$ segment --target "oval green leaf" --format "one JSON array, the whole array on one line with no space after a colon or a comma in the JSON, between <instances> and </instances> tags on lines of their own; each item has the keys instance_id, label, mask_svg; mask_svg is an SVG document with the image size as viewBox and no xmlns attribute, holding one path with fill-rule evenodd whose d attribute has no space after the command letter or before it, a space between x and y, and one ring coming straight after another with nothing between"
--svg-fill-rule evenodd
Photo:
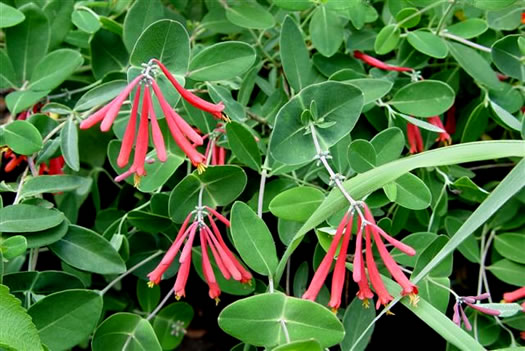
<instances>
[{"instance_id":1,"label":"oval green leaf","mask_svg":"<svg viewBox=\"0 0 525 351\"><path fill-rule=\"evenodd\" d=\"M276 216L285 220L300 222L305 222L317 208L325 198L324 194L319 190L314 187L298 187L286 190L274 197L269 206L271 212Z\"/></svg>"},{"instance_id":2,"label":"oval green leaf","mask_svg":"<svg viewBox=\"0 0 525 351\"><path fill-rule=\"evenodd\" d=\"M232 6L226 8L226 18L232 23L240 27L251 29L265 29L273 27L275 25L275 21L271 13L262 6L257 3L247 2L239 2L241 3L236 3Z\"/></svg>"},{"instance_id":3,"label":"oval green leaf","mask_svg":"<svg viewBox=\"0 0 525 351\"><path fill-rule=\"evenodd\" d=\"M414 82L406 85L397 91L393 98L389 103L398 110L403 113L420 117L429 117L441 114L449 109L454 103L455 94L452 88L448 85L440 81L430 80L423 80L425 81Z\"/></svg>"},{"instance_id":4,"label":"oval green leaf","mask_svg":"<svg viewBox=\"0 0 525 351\"><path fill-rule=\"evenodd\" d=\"M16 120L6 125L3 130L3 137L8 147L16 153L22 155L30 155L38 151L43 147L42 138L37 128L27 121L20 121Z\"/></svg>"},{"instance_id":5,"label":"oval green leaf","mask_svg":"<svg viewBox=\"0 0 525 351\"><path fill-rule=\"evenodd\" d=\"M35 91L51 90L57 87L76 71L76 69L81 66L84 60L79 52L69 49L59 49L45 56L35 67L29 88Z\"/></svg>"},{"instance_id":6,"label":"oval green leaf","mask_svg":"<svg viewBox=\"0 0 525 351\"><path fill-rule=\"evenodd\" d=\"M407 38L408 42L417 50L422 53L432 57L439 58L445 58L448 54L448 49L444 41L439 37L429 32L421 31L413 31L407 34Z\"/></svg>"},{"instance_id":7,"label":"oval green leaf","mask_svg":"<svg viewBox=\"0 0 525 351\"><path fill-rule=\"evenodd\" d=\"M31 232L35 232L54 227L61 223L64 219L64 216L61 212L33 205L23 204L19 204L15 205L11 205L0 209L0 232L20 233Z\"/></svg>"}]
</instances>

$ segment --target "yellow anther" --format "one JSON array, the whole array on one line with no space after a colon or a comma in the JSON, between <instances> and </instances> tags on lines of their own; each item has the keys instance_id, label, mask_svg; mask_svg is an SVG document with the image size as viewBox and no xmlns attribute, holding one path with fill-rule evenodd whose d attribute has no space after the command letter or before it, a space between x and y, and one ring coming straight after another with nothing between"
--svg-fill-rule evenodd
<instances>
[{"instance_id":1,"label":"yellow anther","mask_svg":"<svg viewBox=\"0 0 525 351\"><path fill-rule=\"evenodd\" d=\"M153 288L155 284L153 283L155 282L149 281L147 284L149 288Z\"/></svg>"}]
</instances>

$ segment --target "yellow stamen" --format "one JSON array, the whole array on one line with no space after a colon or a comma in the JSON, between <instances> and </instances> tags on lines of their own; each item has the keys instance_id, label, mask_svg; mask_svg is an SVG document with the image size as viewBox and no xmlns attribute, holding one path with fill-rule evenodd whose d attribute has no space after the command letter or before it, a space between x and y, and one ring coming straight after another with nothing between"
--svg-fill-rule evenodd
<instances>
[{"instance_id":1,"label":"yellow stamen","mask_svg":"<svg viewBox=\"0 0 525 351\"><path fill-rule=\"evenodd\" d=\"M221 300L217 297L214 299L216 303L216 306L218 306L218 305L220 301Z\"/></svg>"},{"instance_id":2,"label":"yellow stamen","mask_svg":"<svg viewBox=\"0 0 525 351\"><path fill-rule=\"evenodd\" d=\"M368 309L370 306L370 304L369 299L365 299L367 298L363 299L362 304L364 308Z\"/></svg>"},{"instance_id":3,"label":"yellow stamen","mask_svg":"<svg viewBox=\"0 0 525 351\"><path fill-rule=\"evenodd\" d=\"M139 184L140 185L141 178L142 177L136 174L134 176L134 187L137 188L138 188Z\"/></svg>"},{"instance_id":4,"label":"yellow stamen","mask_svg":"<svg viewBox=\"0 0 525 351\"><path fill-rule=\"evenodd\" d=\"M415 307L417 307L418 302L420 301L420 297L416 294L415 293L411 293L408 295L410 302L410 304Z\"/></svg>"},{"instance_id":5,"label":"yellow stamen","mask_svg":"<svg viewBox=\"0 0 525 351\"><path fill-rule=\"evenodd\" d=\"M226 114L222 113L221 118L222 116L222 120L223 120L227 123L231 122L231 120Z\"/></svg>"},{"instance_id":6,"label":"yellow stamen","mask_svg":"<svg viewBox=\"0 0 525 351\"><path fill-rule=\"evenodd\" d=\"M197 171L199 175L203 173L206 169L206 165L203 163L199 163L197 166Z\"/></svg>"},{"instance_id":7,"label":"yellow stamen","mask_svg":"<svg viewBox=\"0 0 525 351\"><path fill-rule=\"evenodd\" d=\"M392 313L390 309L389 308L386 312L386 315L395 315L393 312ZM385 307L386 309L386 306Z\"/></svg>"},{"instance_id":8,"label":"yellow stamen","mask_svg":"<svg viewBox=\"0 0 525 351\"><path fill-rule=\"evenodd\" d=\"M149 288L153 288L155 284L153 283L155 282L149 281L147 284Z\"/></svg>"},{"instance_id":9,"label":"yellow stamen","mask_svg":"<svg viewBox=\"0 0 525 351\"><path fill-rule=\"evenodd\" d=\"M181 295L175 294L175 297L177 301L181 299L182 296Z\"/></svg>"},{"instance_id":10,"label":"yellow stamen","mask_svg":"<svg viewBox=\"0 0 525 351\"><path fill-rule=\"evenodd\" d=\"M55 113L49 113L49 117L55 120L57 120L60 116L59 114Z\"/></svg>"}]
</instances>

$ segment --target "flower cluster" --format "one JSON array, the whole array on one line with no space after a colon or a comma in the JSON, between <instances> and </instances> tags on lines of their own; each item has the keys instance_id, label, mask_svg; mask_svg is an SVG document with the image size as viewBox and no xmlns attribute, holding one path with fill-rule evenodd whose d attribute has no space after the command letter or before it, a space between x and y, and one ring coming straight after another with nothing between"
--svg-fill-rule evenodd
<instances>
[{"instance_id":1,"label":"flower cluster","mask_svg":"<svg viewBox=\"0 0 525 351\"><path fill-rule=\"evenodd\" d=\"M462 321L468 331L472 330L472 327L466 315L462 306L464 304L483 313L494 316L498 316L500 313L500 311L480 306L476 304L475 305L476 301L487 299L490 295L489 293L485 293L477 296L470 296L458 297L454 306L453 322L461 328Z\"/></svg>"},{"instance_id":2,"label":"flower cluster","mask_svg":"<svg viewBox=\"0 0 525 351\"><path fill-rule=\"evenodd\" d=\"M384 239L407 255L415 255L414 249L398 241L386 233L376 224L369 208L363 201L351 208L346 213L339 224L329 249L315 273L311 283L302 297L311 300L315 300L328 275L338 247L341 241L341 246L336 262L332 280L331 298L329 304L333 310L337 310L341 303L341 296L346 274L345 266L349 243L351 236L356 212L357 214L357 230L355 252L353 263L353 280L358 284L359 288L357 295L359 299L363 300L363 304L368 307L369 301L374 295L369 285L370 283L378 296L377 309L381 304L386 306L393 298L386 289L378 270L372 251L372 239L385 265L392 276L402 288L402 295L408 295L414 304L418 301L417 295L418 291L417 287L409 281L388 251L382 239ZM365 237L365 251L366 267L368 271L368 279L366 274L362 248L363 232Z\"/></svg>"},{"instance_id":3,"label":"flower cluster","mask_svg":"<svg viewBox=\"0 0 525 351\"><path fill-rule=\"evenodd\" d=\"M153 106L153 98L151 88L160 105L174 141L187 156L201 174L205 169L205 156L198 151L197 147L203 144L203 140L199 133L188 124L168 103L152 74L155 66L160 69L182 97L189 103L221 120L229 120L223 113L224 107L223 103L215 104L207 102L181 86L169 71L160 61L153 59L145 67L141 74L132 81L116 98L80 123L80 129L87 129L100 122L100 128L104 133L110 129L123 103L136 87L131 113L125 132L117 161L117 165L122 168L128 164L133 145L135 145L134 161L129 169L117 177L115 181L120 181L135 173L135 183L140 182L140 177L146 174L144 166L148 149L149 137L149 125L151 121L151 133L158 160L162 162L166 162L167 156L163 136L158 123ZM137 119L139 106L141 104L140 119L137 133L136 131Z\"/></svg>"},{"instance_id":4,"label":"flower cluster","mask_svg":"<svg viewBox=\"0 0 525 351\"><path fill-rule=\"evenodd\" d=\"M191 254L194 240L198 230L202 252L202 268L205 279L209 287L209 296L217 301L221 291L215 277L211 263L208 248L209 248L218 267L225 279L232 278L243 283L247 283L251 282L252 276L241 264L227 246L215 222L214 217L228 227L230 226L229 220L213 209L207 206L203 208L198 207L186 217L175 239L159 264L152 272L148 274L149 282L150 287L161 282L162 276L170 266L178 252L182 249L179 260L180 266L174 286L174 292L177 299L185 296L185 288L188 277L191 264ZM208 219L209 225L205 223L205 217ZM193 217L193 223L189 223Z\"/></svg>"}]
</instances>

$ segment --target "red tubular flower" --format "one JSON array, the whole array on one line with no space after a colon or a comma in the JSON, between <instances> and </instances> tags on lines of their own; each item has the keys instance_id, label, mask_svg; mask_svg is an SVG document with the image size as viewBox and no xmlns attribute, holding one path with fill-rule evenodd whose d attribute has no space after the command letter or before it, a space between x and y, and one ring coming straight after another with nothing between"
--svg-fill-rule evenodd
<instances>
[{"instance_id":1,"label":"red tubular flower","mask_svg":"<svg viewBox=\"0 0 525 351\"><path fill-rule=\"evenodd\" d=\"M445 129L449 134L454 134L456 129L456 120L455 116L456 108L454 104L447 112L446 118Z\"/></svg>"},{"instance_id":2,"label":"red tubular flower","mask_svg":"<svg viewBox=\"0 0 525 351\"><path fill-rule=\"evenodd\" d=\"M117 165L122 168L127 165L135 137L136 129L136 119L140 100L141 92L141 86L138 86L135 95L134 99L131 113L125 133L123 139L122 144L119 155L117 161Z\"/></svg>"},{"instance_id":3,"label":"red tubular flower","mask_svg":"<svg viewBox=\"0 0 525 351\"><path fill-rule=\"evenodd\" d=\"M509 292L503 294L503 299L505 303L510 303L520 299L525 298L525 286L516 290Z\"/></svg>"},{"instance_id":4,"label":"red tubular flower","mask_svg":"<svg viewBox=\"0 0 525 351\"><path fill-rule=\"evenodd\" d=\"M451 138L441 120L439 116L433 116L428 119L429 122L434 125L443 130L444 132L439 133L439 137L435 141L442 142L446 145L452 144L451 143Z\"/></svg>"},{"instance_id":5,"label":"red tubular flower","mask_svg":"<svg viewBox=\"0 0 525 351\"><path fill-rule=\"evenodd\" d=\"M63 156L59 156L57 157L49 160L48 165L49 163L49 167L46 163L41 163L39 169L39 175L45 174L54 175L60 175L64 174L63 169L65 162Z\"/></svg>"},{"instance_id":6,"label":"red tubular flower","mask_svg":"<svg viewBox=\"0 0 525 351\"><path fill-rule=\"evenodd\" d=\"M175 282L174 291L177 299L185 295L185 287L189 273L191 258L191 253L196 232L199 230L199 237L201 242L202 256L202 266L204 277L209 287L209 296L217 301L221 291L217 283L210 259L208 248L209 248L220 271L224 278L228 279L232 278L243 283L251 282L252 276L240 263L227 246L222 237L219 230L216 225L212 215L229 226L229 221L221 215L211 208L207 208L209 213L207 215L202 208L198 208L195 212L190 213L186 218L179 231L173 243L157 267L148 275L150 287L161 282L162 276L169 267L175 258L178 252L182 249L179 259L181 265ZM204 217L208 218L210 227L204 221ZM194 217L194 222L187 227L192 217Z\"/></svg>"},{"instance_id":7,"label":"red tubular flower","mask_svg":"<svg viewBox=\"0 0 525 351\"><path fill-rule=\"evenodd\" d=\"M386 306L393 298L389 293L384 284L381 278L374 259L371 245L370 230L367 225L365 228L366 240L366 249L365 253L366 259L366 265L367 265L370 282L375 291L378 296L378 300L376 303L376 309L378 309L381 305Z\"/></svg>"},{"instance_id":8,"label":"red tubular flower","mask_svg":"<svg viewBox=\"0 0 525 351\"><path fill-rule=\"evenodd\" d=\"M421 133L418 127L415 125L411 123L407 123L407 137L410 147L410 148L409 152L412 154L425 151L424 150L424 148Z\"/></svg>"},{"instance_id":9,"label":"red tubular flower","mask_svg":"<svg viewBox=\"0 0 525 351\"><path fill-rule=\"evenodd\" d=\"M374 67L385 70L402 72L413 71L413 69L412 68L397 66L390 65L383 62L373 57L363 53L363 52L357 50L355 51L354 52L354 57Z\"/></svg>"},{"instance_id":10,"label":"red tubular flower","mask_svg":"<svg viewBox=\"0 0 525 351\"><path fill-rule=\"evenodd\" d=\"M8 150L4 152L3 156L4 158L9 160L5 166L4 171L7 173L11 172L23 162L27 160L27 156L15 154L11 149L6 148L4 148Z\"/></svg>"},{"instance_id":11,"label":"red tubular flower","mask_svg":"<svg viewBox=\"0 0 525 351\"><path fill-rule=\"evenodd\" d=\"M154 111L154 107L151 98L149 87L146 86L145 93L147 99L149 103L149 114L151 122L152 128L152 136L154 145L159 161L164 162L167 160L167 155L164 142L164 139L161 131Z\"/></svg>"},{"instance_id":12,"label":"red tubular flower","mask_svg":"<svg viewBox=\"0 0 525 351\"><path fill-rule=\"evenodd\" d=\"M326 254L314 275L310 284L308 288L303 295L302 298L307 299L313 301L317 298L317 296L327 277L329 272L336 253L336 250L341 239L344 230L349 220L349 213L347 212L339 224L329 249Z\"/></svg>"},{"instance_id":13,"label":"red tubular flower","mask_svg":"<svg viewBox=\"0 0 525 351\"><path fill-rule=\"evenodd\" d=\"M341 247L336 262L333 275L332 282L331 293L331 297L328 305L335 311L340 307L341 301L341 297L346 274L346 257L352 230L353 216L351 216L347 223Z\"/></svg>"},{"instance_id":14,"label":"red tubular flower","mask_svg":"<svg viewBox=\"0 0 525 351\"><path fill-rule=\"evenodd\" d=\"M153 62L155 62L182 97L184 99L189 103L199 109L212 114L216 118L222 120L229 121L229 118L223 113L224 107L223 103L213 104L207 101L206 101L182 87L165 66L158 60L154 59Z\"/></svg>"}]
</instances>

